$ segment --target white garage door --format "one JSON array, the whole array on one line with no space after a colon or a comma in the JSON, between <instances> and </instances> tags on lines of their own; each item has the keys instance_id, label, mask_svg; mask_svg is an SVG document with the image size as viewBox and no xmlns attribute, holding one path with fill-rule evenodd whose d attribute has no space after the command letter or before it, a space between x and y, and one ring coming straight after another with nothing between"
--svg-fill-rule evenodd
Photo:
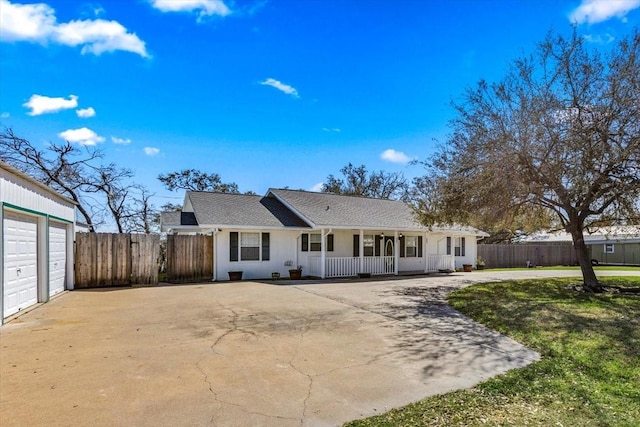
<instances>
[{"instance_id":1,"label":"white garage door","mask_svg":"<svg viewBox=\"0 0 640 427\"><path fill-rule=\"evenodd\" d=\"M4 282L4 293L3 297L4 315L6 317L22 309L37 303L38 298L37 287L37 219L32 217L9 212L5 212L4 221L4 270L3 274Z\"/></svg>"},{"instance_id":2,"label":"white garage door","mask_svg":"<svg viewBox=\"0 0 640 427\"><path fill-rule=\"evenodd\" d=\"M49 295L52 296L65 290L66 266L66 229L65 225L56 223L50 223L49 230Z\"/></svg>"}]
</instances>

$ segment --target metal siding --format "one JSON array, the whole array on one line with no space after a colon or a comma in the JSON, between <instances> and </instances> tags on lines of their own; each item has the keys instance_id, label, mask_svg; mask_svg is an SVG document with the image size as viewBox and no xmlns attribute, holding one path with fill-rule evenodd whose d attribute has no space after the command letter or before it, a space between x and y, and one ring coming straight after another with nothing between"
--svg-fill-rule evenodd
<instances>
[{"instance_id":1,"label":"metal siding","mask_svg":"<svg viewBox=\"0 0 640 427\"><path fill-rule=\"evenodd\" d=\"M2 202L21 207L20 208L42 213L72 222L75 220L75 206L65 201L61 198L59 199L25 180L10 174L6 171L0 169L0 183L2 186L0 193L2 196Z\"/></svg>"}]
</instances>

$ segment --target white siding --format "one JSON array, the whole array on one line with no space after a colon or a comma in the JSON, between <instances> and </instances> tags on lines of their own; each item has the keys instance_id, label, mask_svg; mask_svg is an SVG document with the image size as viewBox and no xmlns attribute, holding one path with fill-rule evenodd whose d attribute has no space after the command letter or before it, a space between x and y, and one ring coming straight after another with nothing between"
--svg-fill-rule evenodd
<instances>
[{"instance_id":1,"label":"white siding","mask_svg":"<svg viewBox=\"0 0 640 427\"><path fill-rule=\"evenodd\" d=\"M44 190L34 185L26 180L14 175L0 168L0 194L2 202L33 211L46 214L72 222L75 220L75 206L71 203Z\"/></svg>"},{"instance_id":2,"label":"white siding","mask_svg":"<svg viewBox=\"0 0 640 427\"><path fill-rule=\"evenodd\" d=\"M278 272L284 278L289 276L288 270L296 266L296 262L295 242L299 232L295 231L281 230L240 230L226 229L216 234L214 254L216 263L213 267L216 269L217 281L229 280L228 271L243 271L243 279L264 279L271 278L272 272ZM266 261L230 261L229 253L230 245L230 233L234 231L239 232L257 232L262 233L266 232L270 233L270 260ZM293 262L293 267L283 265L288 261Z\"/></svg>"},{"instance_id":3,"label":"white siding","mask_svg":"<svg viewBox=\"0 0 640 427\"><path fill-rule=\"evenodd\" d=\"M225 229L216 234L215 244L216 276L217 280L228 280L228 271L243 271L243 279L269 279L273 272L278 272L283 279L289 276L288 270L299 265L303 266L303 276L309 273L310 257L321 257L321 251L301 251L301 233L319 234L320 230L308 231L270 230L243 230ZM270 232L270 261L229 261L230 232ZM446 234L424 233L409 233L404 236L421 236L423 245L422 257L400 257L398 266L400 271L418 271L426 269L426 255L446 255ZM359 230L331 230L334 237L334 250L326 253L326 257L353 257L353 234L360 235ZM455 257L455 267L461 267L463 263L475 264L477 249L475 235L465 235L466 241L465 257ZM380 235L381 231L365 231L364 234ZM385 237L393 235L393 231L384 230ZM292 266L285 266L286 261L291 261Z\"/></svg>"}]
</instances>

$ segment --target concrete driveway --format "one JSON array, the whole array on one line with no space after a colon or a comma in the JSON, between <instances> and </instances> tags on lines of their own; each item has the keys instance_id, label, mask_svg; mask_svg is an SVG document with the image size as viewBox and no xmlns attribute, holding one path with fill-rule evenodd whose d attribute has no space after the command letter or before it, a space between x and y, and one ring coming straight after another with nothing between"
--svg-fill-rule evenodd
<instances>
[{"instance_id":1,"label":"concrete driveway","mask_svg":"<svg viewBox=\"0 0 640 427\"><path fill-rule=\"evenodd\" d=\"M515 342L460 315L443 302L447 292L474 283L517 277L571 275L575 272L535 272L453 274L449 276L425 276L376 281L289 282L285 285L258 282L216 283L148 288L128 288L68 292L0 328L0 426L35 425L152 426L162 425L261 426L329 426L380 413L434 394L471 386L490 377L537 360L538 355Z\"/></svg>"}]
</instances>

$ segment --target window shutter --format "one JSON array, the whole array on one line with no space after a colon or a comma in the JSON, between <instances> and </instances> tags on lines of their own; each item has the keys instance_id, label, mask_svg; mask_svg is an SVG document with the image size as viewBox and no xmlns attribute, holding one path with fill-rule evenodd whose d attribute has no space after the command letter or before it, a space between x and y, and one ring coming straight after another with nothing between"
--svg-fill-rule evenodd
<instances>
[{"instance_id":1,"label":"window shutter","mask_svg":"<svg viewBox=\"0 0 640 427\"><path fill-rule=\"evenodd\" d=\"M230 247L229 252L230 260L231 262L238 261L238 248L239 244L238 239L238 232L230 232Z\"/></svg>"},{"instance_id":2,"label":"window shutter","mask_svg":"<svg viewBox=\"0 0 640 427\"><path fill-rule=\"evenodd\" d=\"M268 261L270 258L270 233L262 233L262 258L261 256L262 261Z\"/></svg>"},{"instance_id":3,"label":"window shutter","mask_svg":"<svg viewBox=\"0 0 640 427\"><path fill-rule=\"evenodd\" d=\"M381 254L380 243L383 239L381 236L377 235L375 237L374 251L374 255L376 256L380 256Z\"/></svg>"},{"instance_id":4,"label":"window shutter","mask_svg":"<svg viewBox=\"0 0 640 427\"><path fill-rule=\"evenodd\" d=\"M400 252L400 257L405 257L405 237L403 236L399 238Z\"/></svg>"},{"instance_id":5,"label":"window shutter","mask_svg":"<svg viewBox=\"0 0 640 427\"><path fill-rule=\"evenodd\" d=\"M463 236L461 239L461 256L465 256L465 239Z\"/></svg>"},{"instance_id":6,"label":"window shutter","mask_svg":"<svg viewBox=\"0 0 640 427\"><path fill-rule=\"evenodd\" d=\"M447 237L446 240L446 255L451 255L451 237Z\"/></svg>"},{"instance_id":7,"label":"window shutter","mask_svg":"<svg viewBox=\"0 0 640 427\"><path fill-rule=\"evenodd\" d=\"M417 251L418 253L418 257L423 257L423 238L422 236L418 236L418 247Z\"/></svg>"},{"instance_id":8,"label":"window shutter","mask_svg":"<svg viewBox=\"0 0 640 427\"><path fill-rule=\"evenodd\" d=\"M301 235L301 239L302 245L301 250L305 252L309 250L309 234L305 234L307 233Z\"/></svg>"},{"instance_id":9,"label":"window shutter","mask_svg":"<svg viewBox=\"0 0 640 427\"><path fill-rule=\"evenodd\" d=\"M359 257L359 235L353 235L353 257Z\"/></svg>"},{"instance_id":10,"label":"window shutter","mask_svg":"<svg viewBox=\"0 0 640 427\"><path fill-rule=\"evenodd\" d=\"M334 251L334 236L333 234L329 234L327 237L327 251Z\"/></svg>"}]
</instances>

